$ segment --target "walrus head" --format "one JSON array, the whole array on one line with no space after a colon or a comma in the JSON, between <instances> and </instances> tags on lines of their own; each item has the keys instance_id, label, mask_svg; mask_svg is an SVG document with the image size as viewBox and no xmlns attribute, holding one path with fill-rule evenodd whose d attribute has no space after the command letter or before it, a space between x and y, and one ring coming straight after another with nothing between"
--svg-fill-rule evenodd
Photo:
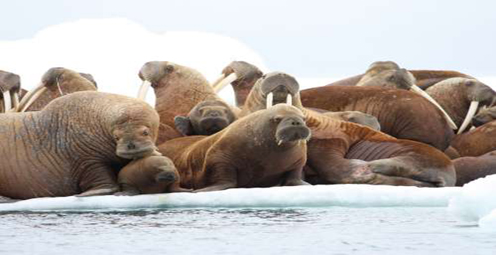
<instances>
[{"instance_id":1,"label":"walrus head","mask_svg":"<svg viewBox=\"0 0 496 255\"><path fill-rule=\"evenodd\" d=\"M476 127L482 126L483 125L494 120L496 120L496 106L493 106L493 107L482 109L479 112L479 113L472 118L472 125Z\"/></svg>"},{"instance_id":2,"label":"walrus head","mask_svg":"<svg viewBox=\"0 0 496 255\"><path fill-rule=\"evenodd\" d=\"M13 108L17 108L19 103L20 83L20 79L19 75L13 73L2 71L0 69L0 92L1 92L0 96L3 100L3 111L5 112L9 111Z\"/></svg>"},{"instance_id":3,"label":"walrus head","mask_svg":"<svg viewBox=\"0 0 496 255\"><path fill-rule=\"evenodd\" d=\"M137 160L142 160L141 169L144 172L149 173L153 173L147 177L152 179L156 182L167 183L173 183L179 178L177 170L173 162L167 157L159 155L155 155L140 159Z\"/></svg>"},{"instance_id":4,"label":"walrus head","mask_svg":"<svg viewBox=\"0 0 496 255\"><path fill-rule=\"evenodd\" d=\"M272 72L262 76L257 82L260 89L261 94L267 100L266 102L267 108L271 107L277 104L285 103L289 105L293 105L294 98L298 97L299 90L299 85L297 81L291 76L287 74L279 72Z\"/></svg>"},{"instance_id":5,"label":"walrus head","mask_svg":"<svg viewBox=\"0 0 496 255\"><path fill-rule=\"evenodd\" d=\"M19 104L18 111L24 112L44 93L50 93L50 100L57 97L79 91L97 91L96 83L90 74L83 74L61 67L55 67L49 69L42 77L40 84L35 88L27 93L23 98Z\"/></svg>"},{"instance_id":6,"label":"walrus head","mask_svg":"<svg viewBox=\"0 0 496 255\"><path fill-rule=\"evenodd\" d=\"M220 131L232 123L236 118L231 108L225 103L220 100L207 100L199 103L191 110L187 117L181 116L176 116L174 120L175 121L176 129L184 135L211 135Z\"/></svg>"},{"instance_id":7,"label":"walrus head","mask_svg":"<svg viewBox=\"0 0 496 255\"><path fill-rule=\"evenodd\" d=\"M284 104L280 104L272 107L265 111L269 111L269 117L271 125L275 126L275 140L278 146L286 144L296 143L302 141L308 141L311 136L311 132L305 123L305 119L304 115L301 110L293 106L288 105Z\"/></svg>"},{"instance_id":8,"label":"walrus head","mask_svg":"<svg viewBox=\"0 0 496 255\"><path fill-rule=\"evenodd\" d=\"M155 142L158 135L159 117L155 110L147 105L143 106L150 109L143 109L142 104L141 107L129 107L126 109L122 110L120 115L111 126L113 127L111 131L116 143L116 155L123 158L132 159L144 157L155 153L156 149Z\"/></svg>"}]
</instances>

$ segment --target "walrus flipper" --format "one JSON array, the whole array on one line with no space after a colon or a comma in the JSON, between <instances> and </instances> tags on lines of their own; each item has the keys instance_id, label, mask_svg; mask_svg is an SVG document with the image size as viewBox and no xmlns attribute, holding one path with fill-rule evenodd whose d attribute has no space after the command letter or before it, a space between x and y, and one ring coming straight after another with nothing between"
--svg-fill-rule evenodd
<instances>
[{"instance_id":1,"label":"walrus flipper","mask_svg":"<svg viewBox=\"0 0 496 255\"><path fill-rule=\"evenodd\" d=\"M175 126L178 131L185 136L187 136L194 135L195 133L189 117L181 116L176 116L174 119Z\"/></svg>"}]
</instances>

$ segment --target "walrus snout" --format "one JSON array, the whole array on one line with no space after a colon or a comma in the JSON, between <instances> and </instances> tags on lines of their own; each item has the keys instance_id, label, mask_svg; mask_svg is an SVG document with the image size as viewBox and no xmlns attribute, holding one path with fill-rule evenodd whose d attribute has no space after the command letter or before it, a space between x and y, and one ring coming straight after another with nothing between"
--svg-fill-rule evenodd
<instances>
[{"instance_id":1,"label":"walrus snout","mask_svg":"<svg viewBox=\"0 0 496 255\"><path fill-rule=\"evenodd\" d=\"M311 130L307 127L305 122L302 118L298 117L287 117L282 119L278 126L276 133L276 139L279 146L283 143L292 142L300 140L308 140L311 135Z\"/></svg>"},{"instance_id":2,"label":"walrus snout","mask_svg":"<svg viewBox=\"0 0 496 255\"><path fill-rule=\"evenodd\" d=\"M483 125L488 122L487 118L480 116L474 116L472 119L472 124L474 127L478 127Z\"/></svg>"},{"instance_id":3,"label":"walrus snout","mask_svg":"<svg viewBox=\"0 0 496 255\"><path fill-rule=\"evenodd\" d=\"M156 175L155 180L158 182L172 183L176 181L177 179L177 174L172 170L168 170L161 172Z\"/></svg>"},{"instance_id":4,"label":"walrus snout","mask_svg":"<svg viewBox=\"0 0 496 255\"><path fill-rule=\"evenodd\" d=\"M227 119L222 117L222 115L218 114L213 114L208 117L202 119L200 122L201 129L199 129L203 131L203 133L199 135L210 135L218 132L222 130L227 127L229 123Z\"/></svg>"},{"instance_id":5,"label":"walrus snout","mask_svg":"<svg viewBox=\"0 0 496 255\"><path fill-rule=\"evenodd\" d=\"M147 141L139 142L134 141L130 141L126 142L118 142L116 150L116 155L123 158L130 159L140 158L153 154L155 150L155 145L152 143Z\"/></svg>"}]
</instances>

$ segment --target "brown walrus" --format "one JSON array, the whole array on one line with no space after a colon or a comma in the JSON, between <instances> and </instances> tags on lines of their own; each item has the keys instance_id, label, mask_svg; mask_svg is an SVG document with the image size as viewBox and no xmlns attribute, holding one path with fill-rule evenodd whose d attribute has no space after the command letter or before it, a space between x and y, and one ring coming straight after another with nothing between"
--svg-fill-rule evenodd
<instances>
[{"instance_id":1,"label":"brown walrus","mask_svg":"<svg viewBox=\"0 0 496 255\"><path fill-rule=\"evenodd\" d=\"M481 109L479 111L472 119L472 124L474 127L478 127L483 125L494 120L496 120L496 106L492 106L492 107ZM493 103L493 104L494 105L496 102Z\"/></svg>"},{"instance_id":2,"label":"brown walrus","mask_svg":"<svg viewBox=\"0 0 496 255\"><path fill-rule=\"evenodd\" d=\"M236 117L230 106L220 100L207 100L199 103L189 112L188 116L175 116L175 128L185 136L194 135L211 135L220 131L236 120Z\"/></svg>"},{"instance_id":3,"label":"brown walrus","mask_svg":"<svg viewBox=\"0 0 496 255\"><path fill-rule=\"evenodd\" d=\"M188 114L194 106L203 101L208 100L216 100L223 101L215 93L210 85L203 75L196 70L170 62L162 61L152 61L144 64L139 73L139 77L144 81L138 93L138 98L144 99L150 86L153 88L156 96L155 107L160 117L160 123L159 136L157 140L157 144L161 144L168 140L182 136L178 131L174 129L175 125L174 118L177 116L183 116Z\"/></svg>"},{"instance_id":4,"label":"brown walrus","mask_svg":"<svg viewBox=\"0 0 496 255\"><path fill-rule=\"evenodd\" d=\"M19 101L19 95L21 88L20 83L20 79L19 75L12 73L0 70L0 113L9 111L18 107Z\"/></svg>"},{"instance_id":5,"label":"brown walrus","mask_svg":"<svg viewBox=\"0 0 496 255\"><path fill-rule=\"evenodd\" d=\"M306 160L306 141L310 136L310 131L305 125L302 112L294 107L286 105L277 105L269 109L256 112L236 121L222 131L210 136L192 136L174 139L159 146L159 150L163 155L172 159L181 176L181 187L193 189L197 191L209 191L240 187L268 187L278 185L299 185L306 184L302 179L302 170Z\"/></svg>"},{"instance_id":6,"label":"brown walrus","mask_svg":"<svg viewBox=\"0 0 496 255\"><path fill-rule=\"evenodd\" d=\"M429 186L453 186L456 180L453 166L449 158L440 151L430 146L413 141L397 139L367 127L348 122L339 121L314 111L308 110L302 107L306 120L307 125L312 131L312 138L308 143L308 159L305 174L306 180L313 184L352 183ZM281 93L278 97L282 102L282 98L291 97L293 105L301 107L298 95L298 83L294 78L286 74L274 72L265 75L257 81L246 101L244 110L249 109L258 110L266 105L270 108L271 102L266 103L268 95L277 91ZM285 89L279 87L287 85Z\"/></svg>"},{"instance_id":7,"label":"brown walrus","mask_svg":"<svg viewBox=\"0 0 496 255\"><path fill-rule=\"evenodd\" d=\"M78 194L82 196L112 194L120 189L116 181L117 171L132 159L146 156L154 153L159 121L157 112L143 101L119 95L95 92L77 92L54 100L39 112L10 113L0 114L0 140L2 144L0 151L0 196L16 199L24 199L40 197L68 196Z\"/></svg>"},{"instance_id":8,"label":"brown walrus","mask_svg":"<svg viewBox=\"0 0 496 255\"><path fill-rule=\"evenodd\" d=\"M463 157L453 160L454 165L456 170L457 178L456 186L461 186L476 179L484 177L488 175L496 174L496 151L492 151L481 156L475 157Z\"/></svg>"},{"instance_id":9,"label":"brown walrus","mask_svg":"<svg viewBox=\"0 0 496 255\"><path fill-rule=\"evenodd\" d=\"M17 111L21 112L28 111L38 111L42 109L50 102L58 97L80 91L96 91L97 89L93 82L82 75L72 70L60 67L55 67L50 69L43 75L40 83L37 87L30 91L24 96L19 104Z\"/></svg>"},{"instance_id":10,"label":"brown walrus","mask_svg":"<svg viewBox=\"0 0 496 255\"><path fill-rule=\"evenodd\" d=\"M451 145L461 157L468 156L480 156L490 152L496 150L496 121L492 121L483 125L464 133L456 135L452 140Z\"/></svg>"},{"instance_id":11,"label":"brown walrus","mask_svg":"<svg viewBox=\"0 0 496 255\"><path fill-rule=\"evenodd\" d=\"M118 181L121 191L115 194L118 195L127 195L150 194L173 192L183 192L190 191L180 187L180 176L172 161L168 158L157 154L143 158L135 159L120 170L118 177Z\"/></svg>"}]
</instances>

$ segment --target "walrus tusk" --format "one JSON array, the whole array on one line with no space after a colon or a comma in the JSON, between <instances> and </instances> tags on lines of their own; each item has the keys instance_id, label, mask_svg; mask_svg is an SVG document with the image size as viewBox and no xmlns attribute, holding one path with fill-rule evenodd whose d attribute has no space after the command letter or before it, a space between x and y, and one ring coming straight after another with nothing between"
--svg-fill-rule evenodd
<instances>
[{"instance_id":1,"label":"walrus tusk","mask_svg":"<svg viewBox=\"0 0 496 255\"><path fill-rule=\"evenodd\" d=\"M144 80L141 86L140 87L137 98L143 100L144 102L149 88L151 86L151 82Z\"/></svg>"},{"instance_id":2,"label":"walrus tusk","mask_svg":"<svg viewBox=\"0 0 496 255\"><path fill-rule=\"evenodd\" d=\"M290 94L287 95L286 104L291 105L292 105L292 95Z\"/></svg>"},{"instance_id":3,"label":"walrus tusk","mask_svg":"<svg viewBox=\"0 0 496 255\"><path fill-rule=\"evenodd\" d=\"M266 107L267 109L273 106L273 94L271 91L267 96Z\"/></svg>"},{"instance_id":4,"label":"walrus tusk","mask_svg":"<svg viewBox=\"0 0 496 255\"><path fill-rule=\"evenodd\" d=\"M12 94L13 98L13 107L12 111L14 111L14 112L18 110L19 104L19 97L18 92L15 92Z\"/></svg>"},{"instance_id":5,"label":"walrus tusk","mask_svg":"<svg viewBox=\"0 0 496 255\"><path fill-rule=\"evenodd\" d=\"M445 110L428 94L423 90L416 85L414 83L411 88L412 91L420 95L428 100L432 103L440 110L441 110L450 127L454 130L458 129L457 128L457 126Z\"/></svg>"},{"instance_id":6,"label":"walrus tusk","mask_svg":"<svg viewBox=\"0 0 496 255\"><path fill-rule=\"evenodd\" d=\"M24 112L41 96L47 89L46 87L42 85L42 86L37 88L32 92L34 92L31 97L32 98L27 98L26 102L23 106L23 102L26 97L25 96L19 105L19 112Z\"/></svg>"},{"instance_id":7,"label":"walrus tusk","mask_svg":"<svg viewBox=\"0 0 496 255\"><path fill-rule=\"evenodd\" d=\"M465 118L462 124L457 133L457 134L461 134L465 129L471 121L477 110L479 103L479 101L472 101L470 105L469 109Z\"/></svg>"},{"instance_id":8,"label":"walrus tusk","mask_svg":"<svg viewBox=\"0 0 496 255\"><path fill-rule=\"evenodd\" d=\"M222 74L211 84L211 87L216 87L217 84L225 78L225 76L226 75Z\"/></svg>"},{"instance_id":9,"label":"walrus tusk","mask_svg":"<svg viewBox=\"0 0 496 255\"><path fill-rule=\"evenodd\" d=\"M11 99L10 95L10 91L6 91L4 92L3 93L4 110L4 112L9 112L12 107Z\"/></svg>"},{"instance_id":10,"label":"walrus tusk","mask_svg":"<svg viewBox=\"0 0 496 255\"><path fill-rule=\"evenodd\" d=\"M224 88L224 87L238 79L238 76L235 74L237 73L232 73L226 77L213 87L214 91L217 93Z\"/></svg>"}]
</instances>

